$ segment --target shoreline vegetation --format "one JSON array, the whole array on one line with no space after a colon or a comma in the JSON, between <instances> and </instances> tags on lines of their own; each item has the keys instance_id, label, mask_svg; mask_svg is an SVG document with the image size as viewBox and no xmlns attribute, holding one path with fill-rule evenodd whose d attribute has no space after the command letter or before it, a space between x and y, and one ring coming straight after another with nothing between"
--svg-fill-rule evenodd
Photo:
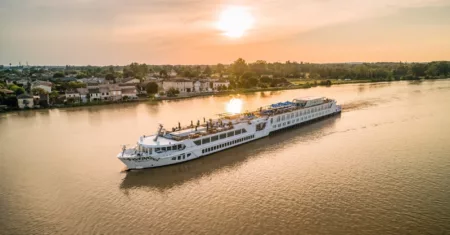
<instances>
[{"instance_id":1,"label":"shoreline vegetation","mask_svg":"<svg viewBox=\"0 0 450 235\"><path fill-rule=\"evenodd\" d=\"M151 65L135 63L124 66L24 66L0 65L0 111L15 111L20 109L64 108L114 104L121 103L183 99L195 97L215 95L228 95L252 92L277 91L293 89L305 89L320 86L332 86L344 84L372 83L398 81L417 81L437 79L445 79L450 77L450 61L436 61L425 63L386 62L370 63L341 63L319 64L287 61L283 63L277 62L271 63L261 60L250 63L241 58L230 64L204 65Z\"/></svg>"},{"instance_id":2,"label":"shoreline vegetation","mask_svg":"<svg viewBox=\"0 0 450 235\"><path fill-rule=\"evenodd\" d=\"M170 96L156 97L143 97L136 99L132 100L112 101L96 101L84 103L77 103L61 105L55 105L47 107L23 109L16 108L12 109L0 110L0 112L10 112L25 111L36 110L57 109L61 109L83 107L98 106L131 103L154 102L188 99L193 98L199 97L216 96L221 96L242 94L256 92L280 91L302 89L307 89L317 87L328 87L340 85L357 84L363 84L370 83L375 84L379 83L402 82L421 82L426 81L445 80L450 78L433 78L431 79L409 80L379 81L361 80L335 81L337 82L330 85L319 85L319 83L311 83L303 81L298 81L298 85L292 85L288 87L257 88L245 89L232 90L213 92L192 93L183 95L168 97Z\"/></svg>"}]
</instances>

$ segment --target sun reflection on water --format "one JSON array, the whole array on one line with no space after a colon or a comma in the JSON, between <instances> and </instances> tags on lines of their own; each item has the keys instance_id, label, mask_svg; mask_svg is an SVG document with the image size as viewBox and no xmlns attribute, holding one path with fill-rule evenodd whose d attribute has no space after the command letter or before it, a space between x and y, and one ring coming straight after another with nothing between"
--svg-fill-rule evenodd
<instances>
[{"instance_id":1,"label":"sun reflection on water","mask_svg":"<svg viewBox=\"0 0 450 235\"><path fill-rule=\"evenodd\" d=\"M234 114L241 113L242 109L243 103L242 99L237 98L233 98L227 103L226 104L226 112L232 113Z\"/></svg>"}]
</instances>

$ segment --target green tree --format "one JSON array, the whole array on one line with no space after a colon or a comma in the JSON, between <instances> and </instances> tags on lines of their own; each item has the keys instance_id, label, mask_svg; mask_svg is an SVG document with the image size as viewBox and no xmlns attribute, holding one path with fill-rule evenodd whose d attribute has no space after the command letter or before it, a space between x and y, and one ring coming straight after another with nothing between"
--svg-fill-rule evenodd
<instances>
[{"instance_id":1,"label":"green tree","mask_svg":"<svg viewBox=\"0 0 450 235\"><path fill-rule=\"evenodd\" d=\"M225 66L222 64L220 63L216 65L215 72L221 74L224 72L225 72Z\"/></svg>"},{"instance_id":2,"label":"green tree","mask_svg":"<svg viewBox=\"0 0 450 235\"><path fill-rule=\"evenodd\" d=\"M411 71L412 75L416 77L422 76L426 75L425 74L426 69L427 71L426 64L418 63L413 63L411 67Z\"/></svg>"},{"instance_id":3,"label":"green tree","mask_svg":"<svg viewBox=\"0 0 450 235\"><path fill-rule=\"evenodd\" d=\"M50 102L52 103L52 104L56 102L59 96L59 93L56 91L52 91L49 95Z\"/></svg>"},{"instance_id":4,"label":"green tree","mask_svg":"<svg viewBox=\"0 0 450 235\"><path fill-rule=\"evenodd\" d=\"M85 88L86 86L86 84L84 83L79 82L75 81L71 81L65 86L66 90L68 88L72 89L81 88Z\"/></svg>"},{"instance_id":5,"label":"green tree","mask_svg":"<svg viewBox=\"0 0 450 235\"><path fill-rule=\"evenodd\" d=\"M267 73L267 62L263 60L257 60L256 62L249 65L251 69L251 71L258 75L261 75Z\"/></svg>"},{"instance_id":6,"label":"green tree","mask_svg":"<svg viewBox=\"0 0 450 235\"><path fill-rule=\"evenodd\" d=\"M24 94L25 93L25 89L22 87L18 86L14 84L11 85L10 86L9 84L8 89L13 91L16 95Z\"/></svg>"},{"instance_id":7,"label":"green tree","mask_svg":"<svg viewBox=\"0 0 450 235\"><path fill-rule=\"evenodd\" d=\"M210 76L212 74L212 70L211 70L210 66L206 66L206 67L203 72L205 75Z\"/></svg>"},{"instance_id":8,"label":"green tree","mask_svg":"<svg viewBox=\"0 0 450 235\"><path fill-rule=\"evenodd\" d=\"M61 72L57 72L53 74L53 78L64 78L65 76L65 74Z\"/></svg>"},{"instance_id":9,"label":"green tree","mask_svg":"<svg viewBox=\"0 0 450 235\"><path fill-rule=\"evenodd\" d=\"M48 94L48 92L41 88L37 87L38 88L33 88L31 91L32 94L35 95L43 95Z\"/></svg>"},{"instance_id":10,"label":"green tree","mask_svg":"<svg viewBox=\"0 0 450 235\"><path fill-rule=\"evenodd\" d=\"M173 97L177 95L178 93L179 95L179 90L175 88L171 87L166 93L168 97Z\"/></svg>"},{"instance_id":11,"label":"green tree","mask_svg":"<svg viewBox=\"0 0 450 235\"><path fill-rule=\"evenodd\" d=\"M147 84L146 87L147 94L156 94L158 91L158 87L157 83L153 82L151 82Z\"/></svg>"},{"instance_id":12,"label":"green tree","mask_svg":"<svg viewBox=\"0 0 450 235\"><path fill-rule=\"evenodd\" d=\"M165 78L169 77L168 76L168 74L166 70L164 68L162 71L161 69L159 73L160 77Z\"/></svg>"},{"instance_id":13,"label":"green tree","mask_svg":"<svg viewBox=\"0 0 450 235\"><path fill-rule=\"evenodd\" d=\"M232 70L234 74L238 77L242 76L247 70L248 72L248 66L244 59L240 58L238 58L232 65Z\"/></svg>"},{"instance_id":14,"label":"green tree","mask_svg":"<svg viewBox=\"0 0 450 235\"><path fill-rule=\"evenodd\" d=\"M115 84L115 79L116 79L115 75L112 73L108 73L107 75L106 73L105 79L109 81L113 81Z\"/></svg>"}]
</instances>

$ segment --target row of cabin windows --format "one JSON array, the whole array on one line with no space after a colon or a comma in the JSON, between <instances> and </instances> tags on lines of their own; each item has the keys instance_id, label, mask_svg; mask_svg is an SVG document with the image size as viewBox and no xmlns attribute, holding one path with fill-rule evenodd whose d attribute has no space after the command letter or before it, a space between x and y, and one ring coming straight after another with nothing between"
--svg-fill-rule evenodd
<instances>
[{"instance_id":1,"label":"row of cabin windows","mask_svg":"<svg viewBox=\"0 0 450 235\"><path fill-rule=\"evenodd\" d=\"M240 130L230 131L226 133L222 133L222 134L209 137L201 139L202 140L196 140L193 142L197 145L205 144L216 141L220 139L223 139L237 135L243 134L247 132L245 129L238 129Z\"/></svg>"},{"instance_id":2,"label":"row of cabin windows","mask_svg":"<svg viewBox=\"0 0 450 235\"><path fill-rule=\"evenodd\" d=\"M293 123L309 119L313 117L318 117L316 116L322 115L328 112L321 112L319 113L318 113L311 115L299 118L298 118L291 123ZM290 124L290 121L286 122L288 123L285 122L281 124L271 126L274 128L278 128L276 127L280 128L281 126L285 126Z\"/></svg>"},{"instance_id":3,"label":"row of cabin windows","mask_svg":"<svg viewBox=\"0 0 450 235\"><path fill-rule=\"evenodd\" d=\"M154 148L154 151L157 153L165 152L168 151L181 150L185 149L185 145L181 144L177 145L176 145L164 147L160 147ZM150 149L149 147L150 151L149 153L151 153L151 147Z\"/></svg>"},{"instance_id":4,"label":"row of cabin windows","mask_svg":"<svg viewBox=\"0 0 450 235\"><path fill-rule=\"evenodd\" d=\"M234 144L249 140L254 138L254 135L252 135L238 139L225 143L221 144L208 148L202 149L202 155L203 153L207 153L209 152L218 150L228 146L234 145Z\"/></svg>"},{"instance_id":5,"label":"row of cabin windows","mask_svg":"<svg viewBox=\"0 0 450 235\"><path fill-rule=\"evenodd\" d=\"M302 111L298 111L294 113L282 115L277 117L276 120L276 122L284 121L296 117L307 114L311 114L310 113L324 110L328 108L331 108L332 104L330 102L330 104L319 106L321 107L316 107L306 110ZM273 123L273 118L271 118L271 123Z\"/></svg>"},{"instance_id":6,"label":"row of cabin windows","mask_svg":"<svg viewBox=\"0 0 450 235\"><path fill-rule=\"evenodd\" d=\"M189 158L191 155L191 153L184 154L184 153L176 157L172 157L172 160L181 160L187 158Z\"/></svg>"}]
</instances>

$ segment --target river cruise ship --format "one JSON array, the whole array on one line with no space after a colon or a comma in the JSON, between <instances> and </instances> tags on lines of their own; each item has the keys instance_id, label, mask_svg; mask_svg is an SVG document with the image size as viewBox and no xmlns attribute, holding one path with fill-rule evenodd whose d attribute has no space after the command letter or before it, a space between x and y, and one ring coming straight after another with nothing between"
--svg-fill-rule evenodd
<instances>
[{"instance_id":1,"label":"river cruise ship","mask_svg":"<svg viewBox=\"0 0 450 235\"><path fill-rule=\"evenodd\" d=\"M117 156L129 169L139 169L157 167L180 163L208 155L252 141L268 136L272 132L306 123L315 120L340 113L341 111L341 106L336 104L335 100L322 97L305 97L291 101L282 102L259 108L259 110L237 114L221 114L215 119L193 122L188 126L179 125L168 130L160 124L157 133L153 135L144 135L140 137L135 147L126 149L125 145L122 150Z\"/></svg>"}]
</instances>

